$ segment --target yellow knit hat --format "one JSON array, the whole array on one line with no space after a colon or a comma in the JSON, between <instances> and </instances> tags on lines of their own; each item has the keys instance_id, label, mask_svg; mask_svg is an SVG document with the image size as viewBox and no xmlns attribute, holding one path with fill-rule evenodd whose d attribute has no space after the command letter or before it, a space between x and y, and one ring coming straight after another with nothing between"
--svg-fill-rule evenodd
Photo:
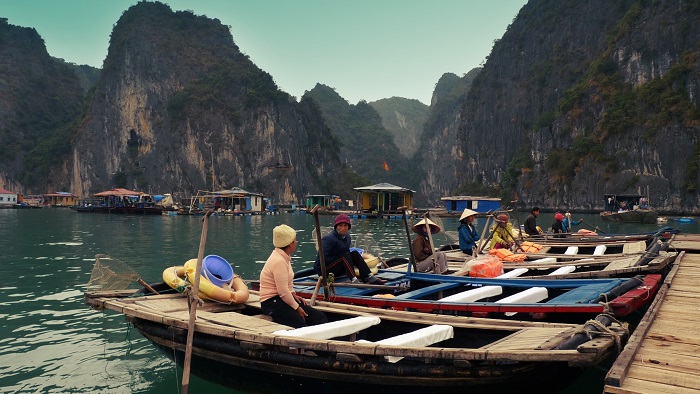
<instances>
[{"instance_id":1,"label":"yellow knit hat","mask_svg":"<svg viewBox=\"0 0 700 394\"><path fill-rule=\"evenodd\" d=\"M295 240L296 236L296 231L288 225L281 224L283 225L276 226L273 230L273 245L278 248L283 248L291 244Z\"/></svg>"}]
</instances>

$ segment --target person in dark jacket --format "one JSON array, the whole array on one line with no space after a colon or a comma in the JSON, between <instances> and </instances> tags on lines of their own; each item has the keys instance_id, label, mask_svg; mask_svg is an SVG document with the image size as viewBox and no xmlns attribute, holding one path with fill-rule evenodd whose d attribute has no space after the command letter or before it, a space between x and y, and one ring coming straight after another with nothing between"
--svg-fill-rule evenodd
<instances>
[{"instance_id":1,"label":"person in dark jacket","mask_svg":"<svg viewBox=\"0 0 700 394\"><path fill-rule=\"evenodd\" d=\"M476 230L474 225L472 224L476 217L477 212L470 209L465 209L462 214L459 220L460 224L458 228L460 250L465 254L469 255L473 255L476 247L476 243L480 238L480 237Z\"/></svg>"},{"instance_id":2,"label":"person in dark jacket","mask_svg":"<svg viewBox=\"0 0 700 394\"><path fill-rule=\"evenodd\" d=\"M555 220L551 227L553 233L558 234L564 233L564 229L562 221L563 221L564 217L564 215L559 212L558 212L554 215ZM561 238L564 235L555 235L555 237Z\"/></svg>"},{"instance_id":3,"label":"person in dark jacket","mask_svg":"<svg viewBox=\"0 0 700 394\"><path fill-rule=\"evenodd\" d=\"M321 242L322 246L325 266L327 275L332 273L336 276L347 275L353 283L358 283L361 281L364 283L381 285L386 283L386 281L373 275L366 262L358 251L349 251L352 244L349 232L351 225L349 217L344 214L339 214L334 221L334 230L323 237ZM322 271L320 261L320 255L318 254L313 268L318 275L322 275ZM356 276L355 271L356 267L360 274L359 281Z\"/></svg>"},{"instance_id":4,"label":"person in dark jacket","mask_svg":"<svg viewBox=\"0 0 700 394\"><path fill-rule=\"evenodd\" d=\"M524 232L530 236L538 236L541 234L537 228L536 219L539 215L540 211L539 207L534 206L530 213L525 220L523 228Z\"/></svg>"}]
</instances>

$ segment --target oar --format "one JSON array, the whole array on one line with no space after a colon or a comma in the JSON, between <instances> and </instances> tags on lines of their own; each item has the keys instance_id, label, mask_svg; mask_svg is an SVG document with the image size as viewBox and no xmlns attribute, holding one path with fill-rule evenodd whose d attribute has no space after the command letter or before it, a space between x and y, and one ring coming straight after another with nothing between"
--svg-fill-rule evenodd
<instances>
[{"instance_id":1,"label":"oar","mask_svg":"<svg viewBox=\"0 0 700 394\"><path fill-rule=\"evenodd\" d=\"M317 247L321 268L322 274L317 281L315 289L311 299L311 305L315 305L316 299L321 286L324 288L324 298L329 301L330 297L330 289L327 280L327 274L324 255L322 243L322 239L318 214L319 204L313 207L311 211L314 217L316 235Z\"/></svg>"},{"instance_id":2,"label":"oar","mask_svg":"<svg viewBox=\"0 0 700 394\"><path fill-rule=\"evenodd\" d=\"M197 307L199 302L201 301L198 297L202 263L206 241L208 221L209 216L214 212L210 210L204 215L203 222L203 226L200 241L196 267L194 277L194 282L190 291L189 298L190 303L189 318L185 356L183 368L182 389L182 394L187 394L188 390L192 350L192 346Z\"/></svg>"},{"instance_id":3,"label":"oar","mask_svg":"<svg viewBox=\"0 0 700 394\"><path fill-rule=\"evenodd\" d=\"M521 229L520 222L519 224L518 206L517 204L519 200L516 194L516 199L510 202L515 204L515 220L518 230L519 238L521 242L523 241L523 237L522 235L523 231Z\"/></svg>"},{"instance_id":4,"label":"oar","mask_svg":"<svg viewBox=\"0 0 700 394\"><path fill-rule=\"evenodd\" d=\"M414 254L413 253L411 242L411 237L410 233L407 219L406 212L407 206L403 206L398 208L402 213L402 215L405 227L408 242L409 254L409 259L414 272L417 272L417 268Z\"/></svg>"},{"instance_id":5,"label":"oar","mask_svg":"<svg viewBox=\"0 0 700 394\"><path fill-rule=\"evenodd\" d=\"M429 211L424 214L425 223L425 227L428 238L429 239L430 249L432 251L431 258L432 256L433 268L433 273L438 273L437 270L437 259L433 241L432 236L432 232L430 227L428 223L429 217Z\"/></svg>"},{"instance_id":6,"label":"oar","mask_svg":"<svg viewBox=\"0 0 700 394\"><path fill-rule=\"evenodd\" d=\"M485 234L489 227L489 223L492 218L494 218L494 215L491 209L487 213L487 219L480 238L482 240L477 250L477 255L481 253L484 247L488 244L492 237L493 237L494 233L492 232L487 239L484 239Z\"/></svg>"},{"instance_id":7,"label":"oar","mask_svg":"<svg viewBox=\"0 0 700 394\"><path fill-rule=\"evenodd\" d=\"M390 290L402 288L405 288L405 286L399 285L377 285L361 283L338 282L334 282L328 286L333 287L343 287L358 288L377 289ZM310 281L311 282L294 282L294 286L309 286L318 284L318 281L314 282Z\"/></svg>"},{"instance_id":8,"label":"oar","mask_svg":"<svg viewBox=\"0 0 700 394\"><path fill-rule=\"evenodd\" d=\"M588 227L593 230L593 231L603 233L601 234L605 234L607 233L601 230L596 226L595 227L590 225L584 221L582 221L579 223Z\"/></svg>"}]
</instances>

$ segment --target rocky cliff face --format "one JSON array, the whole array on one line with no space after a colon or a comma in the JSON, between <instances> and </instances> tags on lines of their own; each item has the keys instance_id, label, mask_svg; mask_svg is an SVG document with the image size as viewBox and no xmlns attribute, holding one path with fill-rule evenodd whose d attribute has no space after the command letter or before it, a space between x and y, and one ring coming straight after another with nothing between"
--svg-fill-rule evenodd
<instances>
[{"instance_id":1,"label":"rocky cliff face","mask_svg":"<svg viewBox=\"0 0 700 394\"><path fill-rule=\"evenodd\" d=\"M69 67L62 62L49 56L43 40L34 29L10 25L5 18L0 18L0 186L15 192L24 194L45 192L44 186L51 177L51 170L61 169L61 158L70 150L71 126L80 116L83 102L83 93L76 76ZM51 190L67 190L68 184L53 182Z\"/></svg>"},{"instance_id":2,"label":"rocky cliff face","mask_svg":"<svg viewBox=\"0 0 700 394\"><path fill-rule=\"evenodd\" d=\"M228 29L219 22L187 12L173 12L164 4L141 2L125 12L115 26L103 72L86 116L79 129L68 172L74 191L84 195L122 183L125 187L157 193L219 189L237 186L252 191L262 191L277 203L300 202L304 194L318 187L319 179L340 168L339 160L332 157L332 150L321 146L325 130L319 111L307 102L296 103L289 95L278 90L270 76L257 68L235 45Z\"/></svg>"},{"instance_id":3,"label":"rocky cliff face","mask_svg":"<svg viewBox=\"0 0 700 394\"><path fill-rule=\"evenodd\" d=\"M429 107L417 100L398 97L378 100L369 103L377 112L381 117L384 128L392 134L395 143L398 148L401 155L408 158L412 157L419 147L419 139L423 132L423 127L429 112Z\"/></svg>"},{"instance_id":4,"label":"rocky cliff face","mask_svg":"<svg viewBox=\"0 0 700 394\"><path fill-rule=\"evenodd\" d=\"M458 115L459 130L455 135L461 149L455 150L449 143L436 144L436 148L450 153L456 162L455 171L441 186L450 190L469 183L500 187L505 198L513 191L523 205L578 209L601 209L603 193L645 192L648 185L652 205L662 210L697 212L699 111L697 99L699 92L699 4L692 1L544 1L529 1L521 11L502 39L497 42L481 73L477 78Z\"/></svg>"}]
</instances>

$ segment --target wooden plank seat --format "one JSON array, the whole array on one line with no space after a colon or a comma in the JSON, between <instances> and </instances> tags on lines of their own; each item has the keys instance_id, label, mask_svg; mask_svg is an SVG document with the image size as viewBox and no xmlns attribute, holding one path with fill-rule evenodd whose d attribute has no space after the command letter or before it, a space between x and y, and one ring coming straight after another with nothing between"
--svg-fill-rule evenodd
<instances>
[{"instance_id":1,"label":"wooden plank seat","mask_svg":"<svg viewBox=\"0 0 700 394\"><path fill-rule=\"evenodd\" d=\"M327 339L344 336L356 333L373 325L379 324L381 320L376 316L359 316L351 318L310 326L295 329L274 331L273 335L310 339Z\"/></svg>"},{"instance_id":2,"label":"wooden plank seat","mask_svg":"<svg viewBox=\"0 0 700 394\"><path fill-rule=\"evenodd\" d=\"M564 253L566 255L574 255L578 254L579 248L576 246L569 246Z\"/></svg>"},{"instance_id":3,"label":"wooden plank seat","mask_svg":"<svg viewBox=\"0 0 700 394\"><path fill-rule=\"evenodd\" d=\"M605 245L597 245L594 250L593 255L596 256L600 256L604 255L607 248L607 246Z\"/></svg>"},{"instance_id":4,"label":"wooden plank seat","mask_svg":"<svg viewBox=\"0 0 700 394\"><path fill-rule=\"evenodd\" d=\"M437 301L444 302L451 302L462 303L473 302L489 297L497 296L502 294L502 286L484 286L457 293L440 299Z\"/></svg>"},{"instance_id":5,"label":"wooden plank seat","mask_svg":"<svg viewBox=\"0 0 700 394\"><path fill-rule=\"evenodd\" d=\"M495 302L505 304L514 303L536 303L546 299L548 296L548 292L547 288L541 287L533 287L497 301ZM505 316L513 316L518 312L507 312Z\"/></svg>"},{"instance_id":6,"label":"wooden plank seat","mask_svg":"<svg viewBox=\"0 0 700 394\"><path fill-rule=\"evenodd\" d=\"M454 337L454 328L450 325L431 325L414 331L381 340L374 342L363 340L355 341L358 343L396 346L407 347L425 347ZM393 363L400 361L404 357L390 356L384 356L387 361Z\"/></svg>"},{"instance_id":7,"label":"wooden plank seat","mask_svg":"<svg viewBox=\"0 0 700 394\"><path fill-rule=\"evenodd\" d=\"M574 266L563 266L548 274L549 276L567 274L573 272L577 268Z\"/></svg>"},{"instance_id":8,"label":"wooden plank seat","mask_svg":"<svg viewBox=\"0 0 700 394\"><path fill-rule=\"evenodd\" d=\"M582 286L555 297L548 301L548 303L579 304L588 303L592 300L597 298L600 294L607 293L624 282L626 279L620 279L609 282L593 284Z\"/></svg>"},{"instance_id":9,"label":"wooden plank seat","mask_svg":"<svg viewBox=\"0 0 700 394\"><path fill-rule=\"evenodd\" d=\"M496 296L502 294L502 286L484 286L477 288L471 289L442 298L438 301L445 302L455 302L459 303L474 302L489 297ZM517 268L519 269L514 269L504 274L498 276L497 278L511 278L519 276L527 272L529 270L525 268Z\"/></svg>"}]
</instances>

